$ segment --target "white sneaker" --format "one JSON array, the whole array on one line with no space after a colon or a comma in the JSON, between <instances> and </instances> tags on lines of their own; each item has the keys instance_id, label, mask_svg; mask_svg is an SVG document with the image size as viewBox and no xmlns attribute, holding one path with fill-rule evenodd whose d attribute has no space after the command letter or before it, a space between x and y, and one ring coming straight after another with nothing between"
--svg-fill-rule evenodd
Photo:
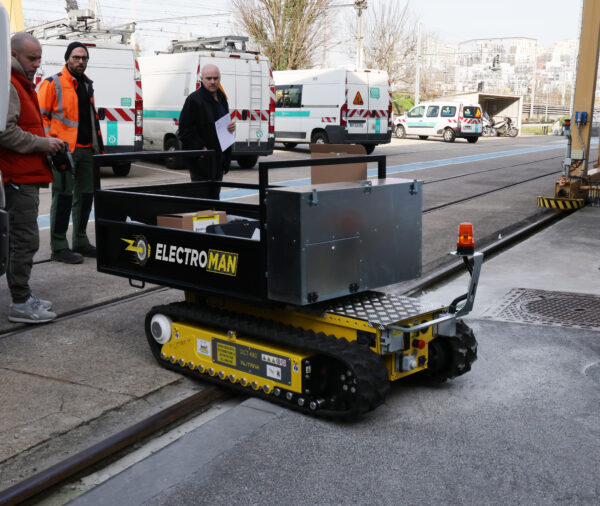
<instances>
[{"instance_id":1,"label":"white sneaker","mask_svg":"<svg viewBox=\"0 0 600 506\"><path fill-rule=\"evenodd\" d=\"M46 310L51 310L53 305L51 301L42 299L33 294L31 294L31 297L35 300L39 301L40 305Z\"/></svg>"},{"instance_id":2,"label":"white sneaker","mask_svg":"<svg viewBox=\"0 0 600 506\"><path fill-rule=\"evenodd\" d=\"M51 321L55 319L57 315L43 307L41 299L31 295L25 303L11 303L8 316L8 320L11 322L26 323L43 323Z\"/></svg>"}]
</instances>

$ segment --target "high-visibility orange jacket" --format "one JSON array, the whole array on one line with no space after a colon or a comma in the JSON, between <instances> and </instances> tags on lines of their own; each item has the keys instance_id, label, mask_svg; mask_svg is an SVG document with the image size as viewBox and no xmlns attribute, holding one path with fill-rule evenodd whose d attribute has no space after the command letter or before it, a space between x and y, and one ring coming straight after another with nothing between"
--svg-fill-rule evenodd
<instances>
[{"instance_id":1,"label":"high-visibility orange jacket","mask_svg":"<svg viewBox=\"0 0 600 506\"><path fill-rule=\"evenodd\" d=\"M68 143L70 150L75 151L79 122L79 115L77 90L78 80L72 76L65 65L61 72L45 79L41 84L38 93L38 98L46 135L59 138ZM93 147L95 152L100 153L104 151L100 129L99 119L95 109L92 81L84 75L84 80L90 99L92 126Z\"/></svg>"}]
</instances>

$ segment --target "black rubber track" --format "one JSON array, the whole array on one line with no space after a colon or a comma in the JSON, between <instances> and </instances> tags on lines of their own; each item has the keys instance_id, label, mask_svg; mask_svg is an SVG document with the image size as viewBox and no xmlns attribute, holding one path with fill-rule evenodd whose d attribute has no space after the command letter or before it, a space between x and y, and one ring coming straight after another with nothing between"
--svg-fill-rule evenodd
<instances>
[{"instance_id":1,"label":"black rubber track","mask_svg":"<svg viewBox=\"0 0 600 506\"><path fill-rule=\"evenodd\" d=\"M319 333L252 316L228 311L197 303L179 302L153 307L146 316L146 333L152 352L161 366L182 373L262 398L311 415L325 417L351 418L374 409L383 403L390 387L387 370L381 357L367 347L345 339ZM151 334L150 323L153 315L159 313L165 314L175 321L182 321L201 326L217 327L225 331L234 330L241 336L246 336L277 345L291 346L331 358L344 363L358 381L356 394L351 396L343 392L339 392L339 396L352 401L342 410L323 409L311 410L308 402L302 407L295 402L233 383L170 362L160 357L161 345L155 341Z\"/></svg>"}]
</instances>

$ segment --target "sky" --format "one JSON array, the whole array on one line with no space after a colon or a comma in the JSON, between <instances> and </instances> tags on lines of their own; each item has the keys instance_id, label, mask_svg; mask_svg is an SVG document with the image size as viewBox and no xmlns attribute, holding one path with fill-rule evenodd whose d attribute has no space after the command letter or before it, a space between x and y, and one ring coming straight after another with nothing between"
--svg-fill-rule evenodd
<instances>
[{"instance_id":1,"label":"sky","mask_svg":"<svg viewBox=\"0 0 600 506\"><path fill-rule=\"evenodd\" d=\"M559 40L577 38L579 34L581 0L408 0L411 9L422 25L422 33L434 34L442 42L455 43L476 38L515 37L529 37L537 39L542 46L549 45ZM230 0L137 0L97 0L105 24L111 26L124 24L134 19L139 21L136 31L143 52L148 55L157 50L166 50L171 39L229 34L240 34L236 28ZM28 26L65 17L65 0L22 0L25 21ZM348 27L355 11L352 6L353 0L333 0L336 4L344 6L333 10L340 36L349 38ZM376 9L380 2L406 2L402 0L368 0L368 9ZM88 8L88 0L77 0L80 8Z\"/></svg>"}]
</instances>

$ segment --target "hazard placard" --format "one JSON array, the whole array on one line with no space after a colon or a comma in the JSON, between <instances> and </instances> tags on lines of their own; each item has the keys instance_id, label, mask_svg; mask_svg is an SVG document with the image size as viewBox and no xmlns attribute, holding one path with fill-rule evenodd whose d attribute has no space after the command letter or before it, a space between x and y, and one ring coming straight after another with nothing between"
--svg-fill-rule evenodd
<instances>
[{"instance_id":1,"label":"hazard placard","mask_svg":"<svg viewBox=\"0 0 600 506\"><path fill-rule=\"evenodd\" d=\"M358 91L353 101L353 105L364 105L364 103L361 95L359 91Z\"/></svg>"}]
</instances>

